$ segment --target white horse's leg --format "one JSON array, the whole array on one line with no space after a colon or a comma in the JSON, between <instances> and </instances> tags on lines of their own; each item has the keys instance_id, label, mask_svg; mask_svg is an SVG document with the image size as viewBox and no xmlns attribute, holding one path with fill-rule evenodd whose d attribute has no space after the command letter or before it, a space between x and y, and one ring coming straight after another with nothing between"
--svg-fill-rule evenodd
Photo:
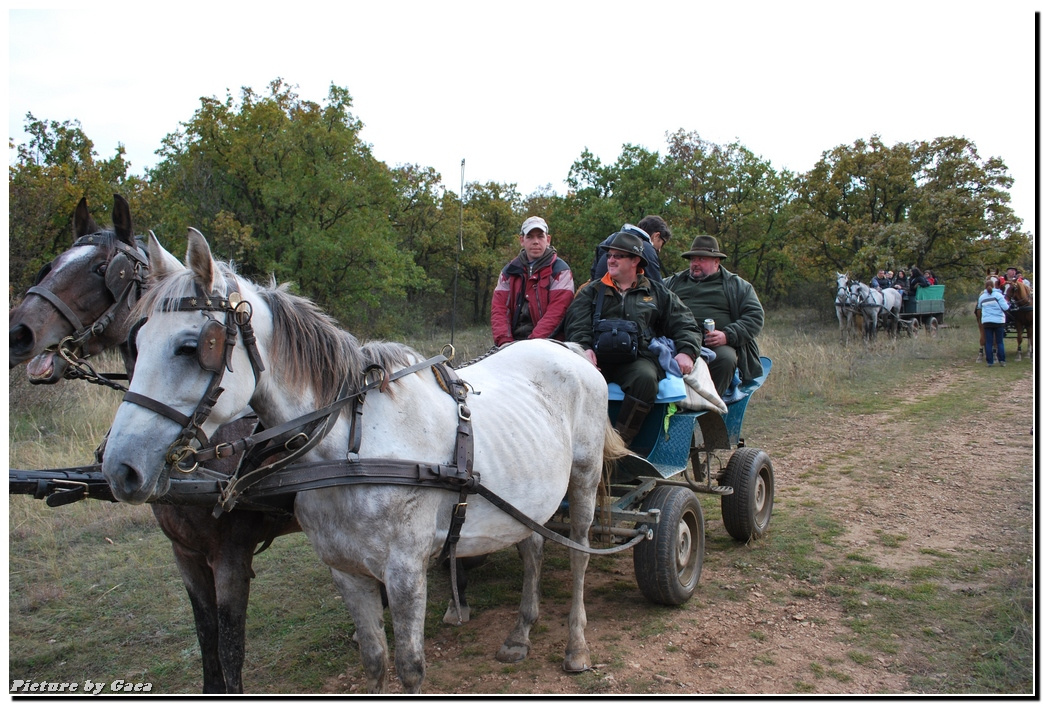
<instances>
[{"instance_id":1,"label":"white horse's leg","mask_svg":"<svg viewBox=\"0 0 1043 704\"><path fill-rule=\"evenodd\" d=\"M331 568L331 573L334 583L351 615L356 627L356 637L360 650L360 658L367 677L367 690L371 693L383 693L387 692L388 648L383 621L383 607L381 599L379 583L373 578L341 572Z\"/></svg>"},{"instance_id":2,"label":"white horse's leg","mask_svg":"<svg viewBox=\"0 0 1043 704\"><path fill-rule=\"evenodd\" d=\"M516 545L523 564L523 576L522 599L519 609L519 615L515 627L507 637L495 656L498 661L508 663L518 662L527 657L530 647L529 633L539 614L539 586L543 557L544 538L538 534L534 533Z\"/></svg>"},{"instance_id":3,"label":"white horse's leg","mask_svg":"<svg viewBox=\"0 0 1043 704\"><path fill-rule=\"evenodd\" d=\"M396 560L386 570L386 587L394 634L396 671L405 691L410 694L419 693L425 676L426 666L424 654L424 632L427 598L427 580L426 563L420 556L414 559Z\"/></svg>"},{"instance_id":4,"label":"white horse's leg","mask_svg":"<svg viewBox=\"0 0 1043 704\"><path fill-rule=\"evenodd\" d=\"M567 672L581 672L591 669L590 651L585 638L585 630L587 623L584 598L585 582L585 574L589 561L589 554L579 550L570 550L570 563L573 582L572 601L569 618L569 635L563 668ZM569 495L570 507L570 539L587 547L589 544L588 533L593 520L600 469L584 475L594 480L593 486L587 482L570 487ZM576 470L573 471L574 482L576 477Z\"/></svg>"}]
</instances>

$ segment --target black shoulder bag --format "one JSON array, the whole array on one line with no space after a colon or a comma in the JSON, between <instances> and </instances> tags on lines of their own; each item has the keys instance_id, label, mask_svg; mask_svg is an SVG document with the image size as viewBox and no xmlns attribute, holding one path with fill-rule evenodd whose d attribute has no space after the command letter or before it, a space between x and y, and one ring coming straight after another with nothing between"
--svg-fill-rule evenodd
<instances>
[{"instance_id":1,"label":"black shoulder bag","mask_svg":"<svg viewBox=\"0 0 1043 704\"><path fill-rule=\"evenodd\" d=\"M638 355L639 335L639 327L636 322L624 319L601 319L601 313L605 292L605 285L599 282L599 287L593 320L593 348L599 364L610 365L624 364L635 361Z\"/></svg>"}]
</instances>

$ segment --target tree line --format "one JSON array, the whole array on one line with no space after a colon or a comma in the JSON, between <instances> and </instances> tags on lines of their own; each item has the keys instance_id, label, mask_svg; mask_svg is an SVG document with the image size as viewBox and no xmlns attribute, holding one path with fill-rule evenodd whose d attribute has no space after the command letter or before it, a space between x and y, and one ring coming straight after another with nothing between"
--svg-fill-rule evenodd
<instances>
[{"instance_id":1,"label":"tree line","mask_svg":"<svg viewBox=\"0 0 1043 704\"><path fill-rule=\"evenodd\" d=\"M1031 243L1009 205L1012 179L1000 157L982 157L966 137L945 137L888 146L875 136L831 149L805 174L779 170L738 142L717 145L683 129L667 135L664 153L625 143L615 163L606 163L585 149L571 166L564 195L544 188L524 197L513 183L467 183L461 195L448 188L434 169L418 164L384 165L360 138L362 123L352 112L348 88L332 85L323 103L302 100L294 87L277 78L262 93L244 87L238 97L203 98L195 114L162 140L157 165L140 176L130 174L122 145L110 159L100 159L77 121L49 122L26 115L27 142L19 146L9 173L9 302L17 301L41 266L71 244L71 217L77 201L85 195L100 224L116 192L129 200L138 233L154 230L168 251L182 253L188 225L203 231L218 257L233 260L241 273L256 280L290 281L357 334L393 337L445 325L487 323L492 293L500 268L518 252L518 226L528 214L547 218L555 246L579 281L586 281L596 244L621 226L650 214L663 215L675 235L662 254L664 273L685 268L680 255L698 234L715 235L728 256L726 266L753 282L766 305L807 300L809 290L824 292L839 270L868 280L878 268L928 267L946 283L974 290L987 267L1031 267Z\"/></svg>"}]
</instances>

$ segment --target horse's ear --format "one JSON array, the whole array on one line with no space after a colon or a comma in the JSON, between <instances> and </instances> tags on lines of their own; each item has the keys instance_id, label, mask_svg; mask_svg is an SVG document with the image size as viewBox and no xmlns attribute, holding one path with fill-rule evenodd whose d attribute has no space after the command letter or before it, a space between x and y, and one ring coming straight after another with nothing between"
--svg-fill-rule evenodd
<instances>
[{"instance_id":1,"label":"horse's ear","mask_svg":"<svg viewBox=\"0 0 1043 704\"><path fill-rule=\"evenodd\" d=\"M115 231L119 240L131 247L135 246L133 227L129 204L123 197L118 194L114 194L114 199L113 222Z\"/></svg>"},{"instance_id":2,"label":"horse's ear","mask_svg":"<svg viewBox=\"0 0 1043 704\"><path fill-rule=\"evenodd\" d=\"M88 209L86 196L79 201L74 212L74 240L79 238L85 235L100 231L101 228L97 225L91 216Z\"/></svg>"},{"instance_id":3,"label":"horse's ear","mask_svg":"<svg viewBox=\"0 0 1043 704\"><path fill-rule=\"evenodd\" d=\"M148 247L150 266L150 276L158 280L170 275L184 268L184 266L175 257L162 247L154 233L150 230L148 241Z\"/></svg>"},{"instance_id":4,"label":"horse's ear","mask_svg":"<svg viewBox=\"0 0 1043 704\"><path fill-rule=\"evenodd\" d=\"M218 277L217 266L213 259L210 248L203 235L196 229L188 227L188 246L186 258L186 264L195 274L205 293L212 293Z\"/></svg>"}]
</instances>

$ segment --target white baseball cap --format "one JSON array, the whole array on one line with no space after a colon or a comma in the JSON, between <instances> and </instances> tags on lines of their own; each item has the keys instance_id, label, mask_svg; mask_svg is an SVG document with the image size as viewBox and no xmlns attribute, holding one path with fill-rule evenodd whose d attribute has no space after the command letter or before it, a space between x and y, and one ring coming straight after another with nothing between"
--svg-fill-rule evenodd
<instances>
[{"instance_id":1,"label":"white baseball cap","mask_svg":"<svg viewBox=\"0 0 1043 704\"><path fill-rule=\"evenodd\" d=\"M549 233L549 229L547 223L542 217L537 216L533 216L526 219L521 226L521 232L522 236L527 235L532 229L539 228L545 233Z\"/></svg>"}]
</instances>

